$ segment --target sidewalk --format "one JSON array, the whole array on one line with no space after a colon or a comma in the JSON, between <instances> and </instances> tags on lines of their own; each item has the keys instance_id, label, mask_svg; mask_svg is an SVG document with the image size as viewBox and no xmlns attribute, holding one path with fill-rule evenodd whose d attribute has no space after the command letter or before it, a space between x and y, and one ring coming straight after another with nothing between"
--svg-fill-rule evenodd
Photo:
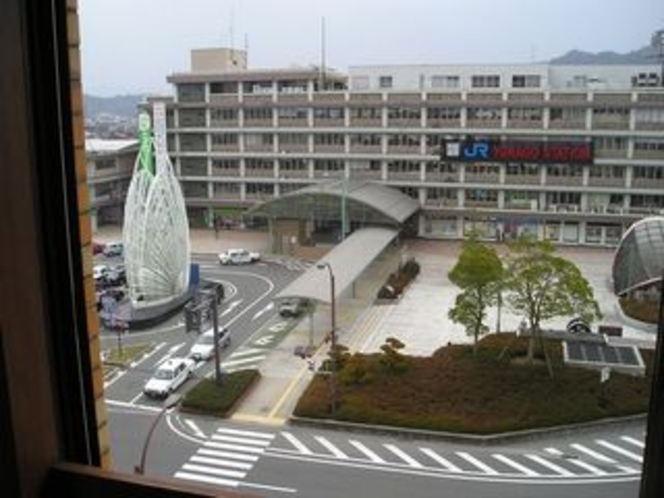
<instances>
[{"instance_id":1,"label":"sidewalk","mask_svg":"<svg viewBox=\"0 0 664 498\"><path fill-rule=\"evenodd\" d=\"M452 322L447 314L456 297L457 289L446 276L456 261L461 245L457 242L416 239L408 241L407 257L413 257L420 263L421 272L400 301L392 305L373 305L373 297L387 274L397 264L388 258L369 271L354 298L345 297L339 300L338 312L338 342L349 347L350 351L376 352L388 337L396 337L405 344L404 353L412 355L427 356L448 343L468 343L472 340L461 326ZM261 367L262 379L234 415L233 419L277 425L285 423L313 375L309 369L307 361L294 354L295 348L309 344L310 322L305 317L266 358ZM641 330L623 320L617 309L617 299L611 291L611 269L613 250L598 248L561 248L557 252L577 264L594 289L603 317L600 323L623 326L623 341L631 341L641 346L654 347L655 334L651 331ZM192 253L215 253L230 247L243 247L264 252L267 247L267 234L241 231L220 231L217 239L213 230L191 230ZM312 359L318 366L327 355L328 345L324 343L324 336L329 330L330 319L328 307L319 307L313 319L315 353ZM490 308L486 322L492 330L515 331L522 318L503 307L498 318L498 309ZM118 240L121 231L103 230L94 238L99 241ZM567 319L556 319L542 324L547 328L565 329Z\"/></svg>"}]
</instances>

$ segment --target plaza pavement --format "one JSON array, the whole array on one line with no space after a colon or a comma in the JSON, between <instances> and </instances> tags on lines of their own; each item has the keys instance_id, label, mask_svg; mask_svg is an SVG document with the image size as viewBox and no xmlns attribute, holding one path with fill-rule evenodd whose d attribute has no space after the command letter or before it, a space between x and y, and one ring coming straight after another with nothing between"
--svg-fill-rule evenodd
<instances>
[{"instance_id":1,"label":"plaza pavement","mask_svg":"<svg viewBox=\"0 0 664 498\"><path fill-rule=\"evenodd\" d=\"M447 314L455 299L458 290L446 277L455 262L461 246L459 242L416 239L407 241L407 257L413 257L421 266L420 275L411 285L401 300L392 305L374 304L375 292L384 281L384 276L397 264L391 260L382 261L383 267L367 273L363 286L351 298L348 292L339 299L337 308L338 340L352 351L377 352L387 337L395 337L405 343L405 354L424 356L449 343L468 343L472 341L461 326L452 322ZM267 356L261 367L262 378L257 386L244 400L234 416L235 419L270 424L282 424L288 419L299 397L313 375L310 365L319 365L326 355L328 347L324 340L330 324L329 308L323 307L314 314L312 323L308 318L301 320L279 345ZM627 341L643 347L655 347L655 329L643 330L621 315L611 288L611 266L614 250L603 248L560 247L558 254L574 262L592 285L603 316L599 324L618 325L623 328L623 339L615 339L615 342ZM214 253L233 247L239 247L266 252L268 234L248 231L220 231L217 237L213 230L190 230L192 253ZM522 318L503 307L498 321L497 308L490 309L486 323L493 332L499 325L502 332L516 330ZM95 236L95 240L105 242L120 239L120 229L103 227ZM309 344L312 330L315 352L309 361L294 355L295 347ZM543 328L564 329L568 319L557 319L543 323ZM281 257L267 254L266 259L278 259ZM504 245L497 245L499 252L505 251Z\"/></svg>"}]
</instances>

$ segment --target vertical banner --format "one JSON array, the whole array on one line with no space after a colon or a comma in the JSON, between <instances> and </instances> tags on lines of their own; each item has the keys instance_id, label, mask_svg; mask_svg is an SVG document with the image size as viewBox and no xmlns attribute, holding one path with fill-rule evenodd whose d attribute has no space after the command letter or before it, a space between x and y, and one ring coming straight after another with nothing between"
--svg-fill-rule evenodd
<instances>
[{"instance_id":1,"label":"vertical banner","mask_svg":"<svg viewBox=\"0 0 664 498\"><path fill-rule=\"evenodd\" d=\"M163 166L164 164L167 153L166 134L166 110L164 102L153 102L153 115L154 141L155 153L158 166Z\"/></svg>"}]
</instances>

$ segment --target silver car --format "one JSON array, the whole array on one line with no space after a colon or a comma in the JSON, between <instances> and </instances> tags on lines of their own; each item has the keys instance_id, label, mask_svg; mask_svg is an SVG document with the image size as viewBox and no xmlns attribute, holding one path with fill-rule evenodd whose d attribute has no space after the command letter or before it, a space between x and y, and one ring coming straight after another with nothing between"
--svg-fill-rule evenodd
<instances>
[{"instance_id":1,"label":"silver car","mask_svg":"<svg viewBox=\"0 0 664 498\"><path fill-rule=\"evenodd\" d=\"M188 357L196 361L208 361L214 354L214 334L213 330L208 330L202 334L192 346ZM231 336L227 328L221 328L219 331L219 341L218 343L220 348L225 348L229 346L231 341Z\"/></svg>"}]
</instances>

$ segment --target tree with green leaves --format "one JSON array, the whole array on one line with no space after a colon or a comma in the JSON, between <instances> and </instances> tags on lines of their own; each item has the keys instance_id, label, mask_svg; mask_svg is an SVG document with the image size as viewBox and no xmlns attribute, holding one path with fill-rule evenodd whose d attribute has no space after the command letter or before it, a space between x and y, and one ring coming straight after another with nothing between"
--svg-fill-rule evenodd
<instances>
[{"instance_id":1,"label":"tree with green leaves","mask_svg":"<svg viewBox=\"0 0 664 498\"><path fill-rule=\"evenodd\" d=\"M489 331L484 322L487 308L497 303L498 296L503 275L503 264L495 249L480 243L474 237L464 243L462 251L457 262L448 275L450 281L462 289L461 293L457 295L454 307L449 310L448 314L451 320L464 326L468 334L474 337L473 351L476 355L479 336Z\"/></svg>"},{"instance_id":2,"label":"tree with green leaves","mask_svg":"<svg viewBox=\"0 0 664 498\"><path fill-rule=\"evenodd\" d=\"M569 261L556 255L554 246L549 241L538 241L531 236L523 236L509 244L510 252L504 284L507 294L506 300L509 307L516 313L526 317L530 336L527 359L533 363L537 340L546 359L550 375L554 375L544 345L541 328L541 322L556 317L581 317L587 324L601 317L598 304L594 298L593 289L576 265Z\"/></svg>"}]
</instances>

